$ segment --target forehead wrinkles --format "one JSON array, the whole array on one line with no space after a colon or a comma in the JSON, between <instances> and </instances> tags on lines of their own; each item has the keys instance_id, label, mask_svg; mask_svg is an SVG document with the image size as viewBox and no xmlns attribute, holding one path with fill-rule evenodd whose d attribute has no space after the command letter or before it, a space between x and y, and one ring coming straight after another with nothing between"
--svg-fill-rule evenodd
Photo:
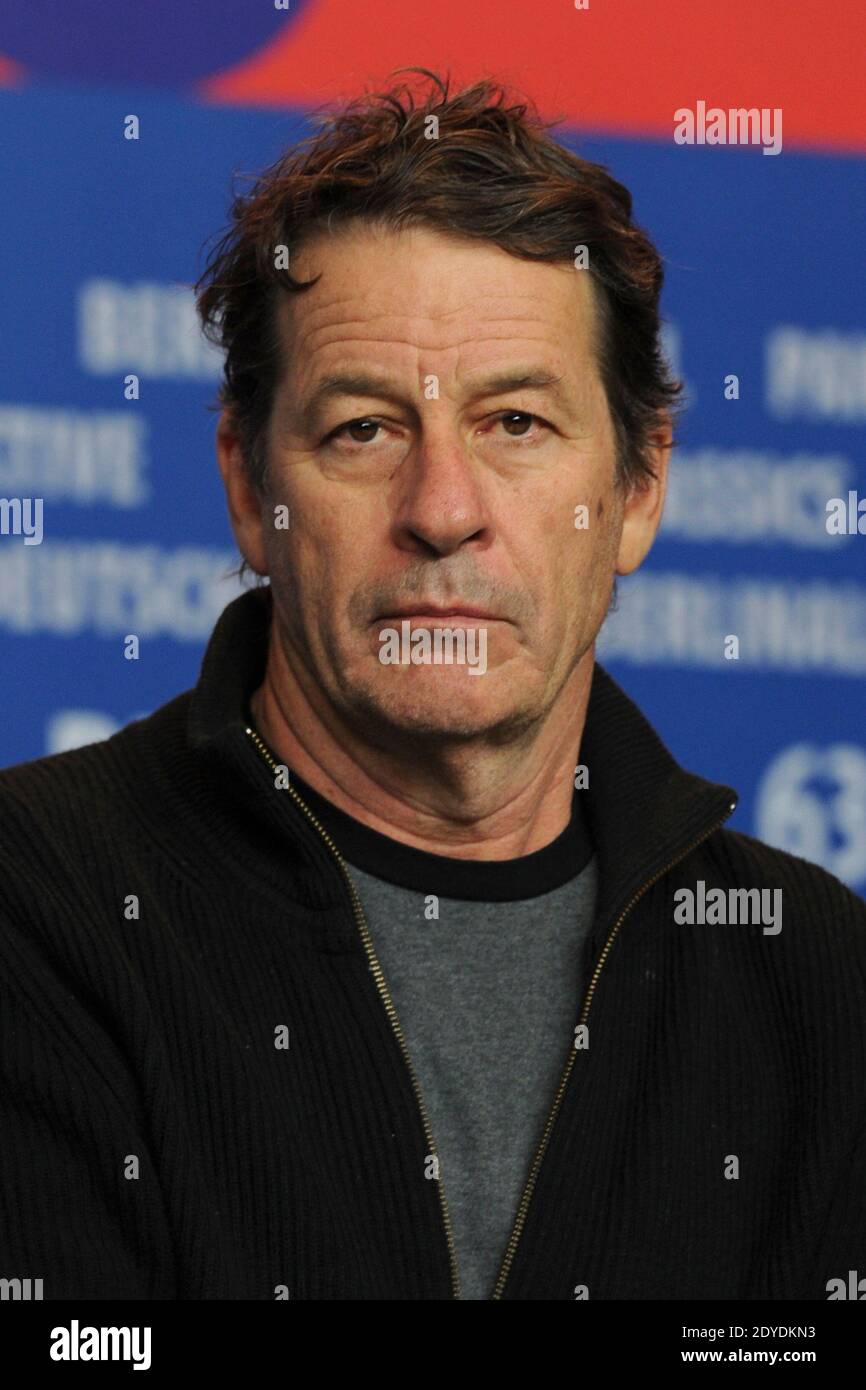
<instances>
[{"instance_id":1,"label":"forehead wrinkles","mask_svg":"<svg viewBox=\"0 0 866 1390\"><path fill-rule=\"evenodd\" d=\"M304 325L293 337L299 349L289 371L297 383L309 381L327 370L341 370L353 364L375 361L384 369L398 371L411 362L419 372L432 371L449 376L477 375L506 365L516 356L568 375L568 358L580 376L585 353L573 328L570 334L570 350L563 351L563 343L550 324L531 315L494 322L471 320L430 327L426 320L421 329L416 321L403 316L379 315L374 321L358 320L336 323L323 322L309 333Z\"/></svg>"},{"instance_id":2,"label":"forehead wrinkles","mask_svg":"<svg viewBox=\"0 0 866 1390\"><path fill-rule=\"evenodd\" d=\"M289 306L287 326L299 328L308 347L356 337L398 341L428 348L459 346L480 337L501 338L517 335L542 340L559 326L574 322L575 315L569 316L565 306L539 303L539 296L512 294L465 294L459 306L447 307L433 303L407 307L405 295L401 297L370 294L335 294L317 304L308 297L295 314Z\"/></svg>"}]
</instances>

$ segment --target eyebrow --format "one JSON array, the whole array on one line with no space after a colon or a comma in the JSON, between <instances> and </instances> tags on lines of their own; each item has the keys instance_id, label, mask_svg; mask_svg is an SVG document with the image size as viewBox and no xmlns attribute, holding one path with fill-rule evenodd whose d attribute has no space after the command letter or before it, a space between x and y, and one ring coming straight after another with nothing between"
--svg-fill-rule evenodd
<instances>
[{"instance_id":1,"label":"eyebrow","mask_svg":"<svg viewBox=\"0 0 866 1390\"><path fill-rule=\"evenodd\" d=\"M364 396L395 400L398 393L386 378L373 372L330 374L317 383L302 406L301 417L304 428L311 428L319 411L327 400L340 396ZM562 389L563 377L540 368L524 368L520 367L485 378L479 378L470 388L473 399L502 394L518 390L534 390L547 391L557 399L565 400L566 394Z\"/></svg>"}]
</instances>

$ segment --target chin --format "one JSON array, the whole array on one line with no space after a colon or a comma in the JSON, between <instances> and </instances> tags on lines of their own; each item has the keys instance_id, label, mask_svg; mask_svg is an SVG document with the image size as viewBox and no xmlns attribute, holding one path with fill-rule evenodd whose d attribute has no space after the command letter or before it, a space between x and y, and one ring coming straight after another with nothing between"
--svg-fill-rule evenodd
<instances>
[{"instance_id":1,"label":"chin","mask_svg":"<svg viewBox=\"0 0 866 1390\"><path fill-rule=\"evenodd\" d=\"M538 712L512 700L494 699L491 685L485 688L485 676L471 677L462 671L456 681L427 682L410 691L403 682L399 689L389 682L376 681L374 687L352 691L350 698L355 723L368 737L374 725L381 735L433 742L470 741L485 737L495 742L507 741L537 722ZM477 694L466 688L477 683L480 688Z\"/></svg>"}]
</instances>

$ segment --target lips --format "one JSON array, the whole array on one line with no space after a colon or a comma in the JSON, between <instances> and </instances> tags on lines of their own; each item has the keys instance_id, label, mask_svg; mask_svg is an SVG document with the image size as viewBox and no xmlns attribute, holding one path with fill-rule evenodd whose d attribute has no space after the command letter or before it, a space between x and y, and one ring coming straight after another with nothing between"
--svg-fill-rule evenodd
<instances>
[{"instance_id":1,"label":"lips","mask_svg":"<svg viewBox=\"0 0 866 1390\"><path fill-rule=\"evenodd\" d=\"M439 618L458 617L485 618L492 621L498 620L497 616L485 610L469 605L454 606L443 608L419 603L404 605L388 613L379 615L377 621L386 618L423 617L435 617Z\"/></svg>"}]
</instances>

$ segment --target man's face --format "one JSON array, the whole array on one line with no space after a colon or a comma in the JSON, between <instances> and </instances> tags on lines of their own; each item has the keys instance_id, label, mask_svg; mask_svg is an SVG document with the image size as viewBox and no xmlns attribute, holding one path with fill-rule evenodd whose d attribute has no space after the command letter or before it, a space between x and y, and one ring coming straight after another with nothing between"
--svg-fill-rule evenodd
<instances>
[{"instance_id":1,"label":"man's face","mask_svg":"<svg viewBox=\"0 0 866 1390\"><path fill-rule=\"evenodd\" d=\"M592 290L586 271L521 260L483 242L460 241L426 229L387 232L358 223L312 241L292 258L292 273L304 279L323 271L314 289L281 298L278 312L286 369L275 396L268 437L268 483L260 511L237 536L252 566L270 576L280 637L295 678L321 709L322 694L368 740L512 738L545 716L582 660L592 663L592 645L608 607L614 575L640 563L656 529L646 501L635 507L630 539L622 537L625 497L615 485L615 435L594 356ZM440 619L442 627L486 630L484 674L465 664L383 664L383 632L433 625L419 615L430 608L472 606L492 616ZM288 506L289 529L274 528L274 509ZM480 667L481 634L468 649Z\"/></svg>"}]
</instances>

